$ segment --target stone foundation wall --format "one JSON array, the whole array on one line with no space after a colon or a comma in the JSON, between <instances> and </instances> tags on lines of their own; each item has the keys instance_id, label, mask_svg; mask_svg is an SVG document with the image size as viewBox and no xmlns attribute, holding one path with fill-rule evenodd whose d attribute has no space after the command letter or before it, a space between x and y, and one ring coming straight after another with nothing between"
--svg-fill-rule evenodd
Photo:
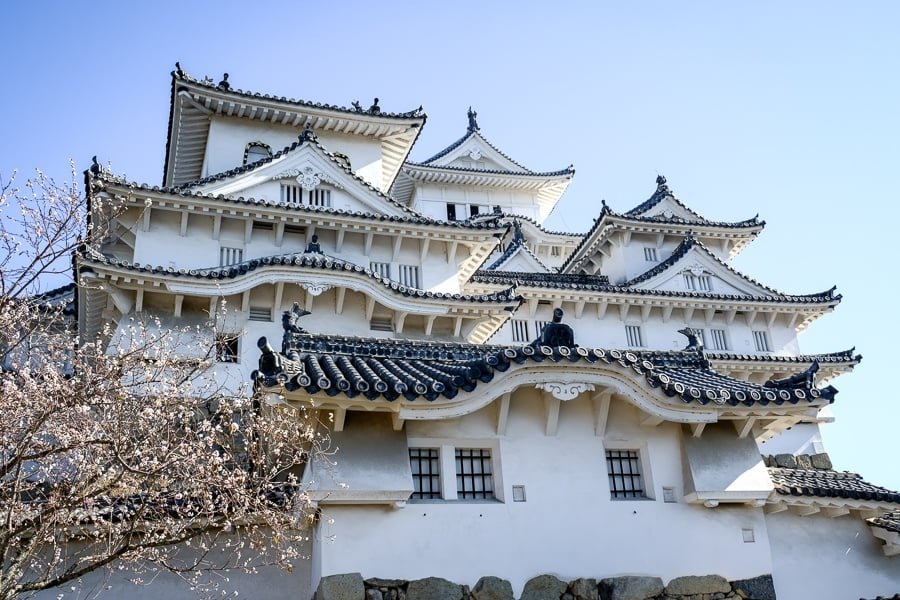
<instances>
[{"instance_id":1,"label":"stone foundation wall","mask_svg":"<svg viewBox=\"0 0 900 600\"><path fill-rule=\"evenodd\" d=\"M532 578L525 585L520 600L722 600L731 599L754 600L776 600L771 574L750 579L731 581L716 575L678 577L665 584L658 577L625 576L599 579L581 578L566 582L552 575L543 575ZM490 576L482 577L472 588L435 577L416 580L363 579L359 573L326 576L321 580L314 600L515 600L510 582L500 578Z\"/></svg>"}]
</instances>

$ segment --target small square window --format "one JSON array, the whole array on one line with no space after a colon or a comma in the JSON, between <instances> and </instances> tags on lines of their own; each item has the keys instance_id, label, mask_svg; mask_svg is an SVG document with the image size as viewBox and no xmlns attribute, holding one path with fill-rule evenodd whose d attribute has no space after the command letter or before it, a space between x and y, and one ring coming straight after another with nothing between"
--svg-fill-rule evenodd
<instances>
[{"instance_id":1,"label":"small square window","mask_svg":"<svg viewBox=\"0 0 900 600\"><path fill-rule=\"evenodd\" d=\"M646 498L641 471L640 457L638 450L606 450L606 457L611 497L615 499L625 499Z\"/></svg>"},{"instance_id":2,"label":"small square window","mask_svg":"<svg viewBox=\"0 0 900 600\"><path fill-rule=\"evenodd\" d=\"M512 497L514 502L525 502L526 500L525 485L512 485Z\"/></svg>"},{"instance_id":3,"label":"small square window","mask_svg":"<svg viewBox=\"0 0 900 600\"><path fill-rule=\"evenodd\" d=\"M757 351L762 352L767 352L771 351L771 347L769 341L768 332L761 330L756 330L752 332L755 345Z\"/></svg>"},{"instance_id":4,"label":"small square window","mask_svg":"<svg viewBox=\"0 0 900 600\"><path fill-rule=\"evenodd\" d=\"M644 253L645 261L650 262L658 262L657 253L657 249L650 247L644 247Z\"/></svg>"},{"instance_id":5,"label":"small square window","mask_svg":"<svg viewBox=\"0 0 900 600\"><path fill-rule=\"evenodd\" d=\"M673 487L663 487L663 501L666 503L676 503L675 491Z\"/></svg>"},{"instance_id":6,"label":"small square window","mask_svg":"<svg viewBox=\"0 0 900 600\"><path fill-rule=\"evenodd\" d=\"M711 348L715 350L729 350L728 346L725 329L716 329L714 328L710 330L711 336Z\"/></svg>"},{"instance_id":7,"label":"small square window","mask_svg":"<svg viewBox=\"0 0 900 600\"><path fill-rule=\"evenodd\" d=\"M742 538L744 543L755 543L755 533L753 528L742 528Z\"/></svg>"},{"instance_id":8,"label":"small square window","mask_svg":"<svg viewBox=\"0 0 900 600\"><path fill-rule=\"evenodd\" d=\"M216 361L227 363L239 363L239 336L234 334L217 334L215 341Z\"/></svg>"}]
</instances>

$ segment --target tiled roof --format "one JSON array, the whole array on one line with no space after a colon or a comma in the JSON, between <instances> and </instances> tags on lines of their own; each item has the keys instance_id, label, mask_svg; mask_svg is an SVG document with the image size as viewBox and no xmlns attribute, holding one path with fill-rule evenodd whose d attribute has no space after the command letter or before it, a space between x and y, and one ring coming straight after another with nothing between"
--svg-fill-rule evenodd
<instances>
[{"instance_id":1,"label":"tiled roof","mask_svg":"<svg viewBox=\"0 0 900 600\"><path fill-rule=\"evenodd\" d=\"M618 294L680 298L692 298L731 301L804 303L829 303L840 299L841 295L834 295L834 289L819 293L804 295L788 295L773 290L773 294L764 296L728 294L702 291L686 291L646 289L610 284L606 276L581 274L535 273L481 270L474 272L471 282L501 285L519 284L527 286Z\"/></svg>"},{"instance_id":2,"label":"tiled roof","mask_svg":"<svg viewBox=\"0 0 900 600\"><path fill-rule=\"evenodd\" d=\"M866 520L870 525L884 529L896 533L900 533L900 511L894 511L872 518Z\"/></svg>"},{"instance_id":3,"label":"tiled roof","mask_svg":"<svg viewBox=\"0 0 900 600\"><path fill-rule=\"evenodd\" d=\"M339 394L351 397L361 394L370 399L382 398L392 401L398 398L435 400L440 396L452 399L462 391L471 392L481 382L486 383L515 364L541 362L562 367L579 362L579 371L589 371L593 365L622 370L644 379L648 388L660 388L667 396L680 398L684 403L742 406L795 404L824 399L832 402L837 391L831 386L821 389L774 389L731 378L712 371L697 352L653 353L655 363L632 351L540 346L485 346L412 341L325 337L302 334L294 336L286 357L264 352L260 360L259 383L268 387L283 384L288 391L303 389L310 394L322 392L332 396Z\"/></svg>"},{"instance_id":4,"label":"tiled roof","mask_svg":"<svg viewBox=\"0 0 900 600\"><path fill-rule=\"evenodd\" d=\"M527 246L525 237L522 233L520 224L517 220L513 220L513 227L514 233L512 239L506 249L492 264L487 267L488 270L494 270L503 264L512 257L515 253L521 249L536 261L540 265L548 271L551 271Z\"/></svg>"},{"instance_id":5,"label":"tiled roof","mask_svg":"<svg viewBox=\"0 0 900 600\"><path fill-rule=\"evenodd\" d=\"M324 270L353 272L376 281L392 292L411 297L429 299L500 303L516 302L519 298L513 288L494 293L473 295L467 294L434 292L405 286L394 280L385 278L367 268L341 259L318 253L294 253L250 259L233 265L203 269L180 269L127 262L107 256L92 249L88 249L81 254L86 263L102 264L138 272L184 278L213 280L234 279L256 270L270 266L287 265Z\"/></svg>"},{"instance_id":6,"label":"tiled roof","mask_svg":"<svg viewBox=\"0 0 900 600\"><path fill-rule=\"evenodd\" d=\"M624 283L622 287L632 287L637 284L650 279L667 270L681 259L691 248L696 247L719 264L741 278L771 293L773 297L798 301L829 301L842 298L840 294L836 295L834 287L824 292L804 295L788 295L761 283L741 273L720 259L707 249L704 244L689 233L669 257L644 273Z\"/></svg>"},{"instance_id":7,"label":"tiled roof","mask_svg":"<svg viewBox=\"0 0 900 600\"><path fill-rule=\"evenodd\" d=\"M858 474L850 472L841 472L826 468L815 468L810 460L806 460L802 457L796 457L798 468L770 466L768 470L778 494L784 496L828 498L837 498L894 503L900 504L900 492L887 489L867 482ZM766 462L771 465L779 457L769 457ZM805 465L799 469L800 463Z\"/></svg>"},{"instance_id":8,"label":"tiled roof","mask_svg":"<svg viewBox=\"0 0 900 600\"><path fill-rule=\"evenodd\" d=\"M170 188L174 191L186 190L217 181L221 181L240 174L249 172L272 162L282 157L307 143L316 147L332 162L358 183L384 200L409 214L419 217L423 216L399 202L356 174L344 161L340 160L319 143L317 136L309 129L301 133L297 141L268 157L216 174L195 181Z\"/></svg>"},{"instance_id":9,"label":"tiled roof","mask_svg":"<svg viewBox=\"0 0 900 600\"><path fill-rule=\"evenodd\" d=\"M382 118L399 119L421 118L425 116L421 106L413 110L399 113L393 113L381 111L373 113L348 107L323 103L316 103L305 100L265 94L227 87L223 87L214 83L211 79L198 80L179 68L172 72L172 79L186 81L213 90L251 99L259 99L277 101L303 107L324 109L342 112L349 114L374 116Z\"/></svg>"},{"instance_id":10,"label":"tiled roof","mask_svg":"<svg viewBox=\"0 0 900 600\"><path fill-rule=\"evenodd\" d=\"M445 156L463 144L469 139L476 136L496 152L512 163L521 168L524 172L523 174L532 174L533 172L517 162L500 150L482 135L479 130L475 130L469 129L465 135L434 155L427 159L418 163L407 161L408 164L427 166L437 166L430 164ZM502 171L508 173L515 171ZM443 166L439 168L449 168Z\"/></svg>"},{"instance_id":11,"label":"tiled roof","mask_svg":"<svg viewBox=\"0 0 900 600\"><path fill-rule=\"evenodd\" d=\"M854 354L855 347L847 350L830 353L791 356L738 354L740 353L706 351L705 353L708 359L715 360L732 360L766 362L791 363L810 363L814 361L824 364L850 362L858 363L862 361L862 354Z\"/></svg>"},{"instance_id":12,"label":"tiled roof","mask_svg":"<svg viewBox=\"0 0 900 600\"><path fill-rule=\"evenodd\" d=\"M696 217L698 222L708 222L703 216L691 209L675 197L668 186L665 177L661 176L657 176L657 188L653 195L645 201L634 208L624 213L629 216L637 216L651 209L666 198L669 197L682 208Z\"/></svg>"},{"instance_id":13,"label":"tiled roof","mask_svg":"<svg viewBox=\"0 0 900 600\"><path fill-rule=\"evenodd\" d=\"M407 209L408 216L387 215L379 213L368 213L360 211L351 211L326 207L316 207L302 204L284 203L240 196L226 196L222 194L207 194L195 192L180 186L176 187L153 186L130 181L103 171L96 173L89 170L88 175L92 182L110 183L127 187L133 189L166 194L176 196L208 199L252 206L272 207L305 213L350 216L380 221L415 224L426 224L465 229L502 229L507 226L496 220L464 221L442 221L420 215Z\"/></svg>"},{"instance_id":14,"label":"tiled roof","mask_svg":"<svg viewBox=\"0 0 900 600\"><path fill-rule=\"evenodd\" d=\"M568 175L574 175L575 172L574 167L570 166L564 169L548 172L534 172L532 171L522 172L492 169L479 169L466 167L450 166L442 166L406 161L405 166L433 168L453 172L466 173L489 174L508 176L527 177L541 178Z\"/></svg>"},{"instance_id":15,"label":"tiled roof","mask_svg":"<svg viewBox=\"0 0 900 600\"><path fill-rule=\"evenodd\" d=\"M76 313L75 299L76 299L76 283L70 283L38 294L30 298L41 306L49 309L53 309L61 307L64 315L71 316Z\"/></svg>"}]
</instances>

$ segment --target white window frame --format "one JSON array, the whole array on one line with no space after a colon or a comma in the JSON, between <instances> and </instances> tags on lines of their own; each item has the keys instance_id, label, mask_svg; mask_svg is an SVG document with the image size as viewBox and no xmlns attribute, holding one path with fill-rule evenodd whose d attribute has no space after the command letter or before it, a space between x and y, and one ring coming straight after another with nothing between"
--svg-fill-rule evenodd
<instances>
[{"instance_id":1,"label":"white window frame","mask_svg":"<svg viewBox=\"0 0 900 600\"><path fill-rule=\"evenodd\" d=\"M724 328L710 328L710 348L713 350L722 350L726 351L730 350L728 339L727 330Z\"/></svg>"},{"instance_id":2,"label":"white window frame","mask_svg":"<svg viewBox=\"0 0 900 600\"><path fill-rule=\"evenodd\" d=\"M438 449L439 457L441 484L441 499L409 499L415 503L457 502L464 503L488 503L505 502L505 498L502 474L500 467L501 463L500 456L499 440L493 439L459 439L437 438L408 438L408 449ZM456 449L465 450L473 449L490 450L490 457L493 492L493 498L477 499L463 499L458 497L457 487L456 454Z\"/></svg>"},{"instance_id":3,"label":"white window frame","mask_svg":"<svg viewBox=\"0 0 900 600\"><path fill-rule=\"evenodd\" d=\"M241 246L226 246L220 246L219 265L221 267L229 266L239 264L243 262L244 248Z\"/></svg>"},{"instance_id":4,"label":"white window frame","mask_svg":"<svg viewBox=\"0 0 900 600\"><path fill-rule=\"evenodd\" d=\"M752 335L755 347L757 352L772 352L772 348L771 339L768 330L757 330L752 330Z\"/></svg>"},{"instance_id":5,"label":"white window frame","mask_svg":"<svg viewBox=\"0 0 900 600\"><path fill-rule=\"evenodd\" d=\"M604 449L602 457L605 480L611 501L617 502L640 501L638 502L653 501L656 497L647 442L623 440L615 441L609 440L604 442ZM607 451L632 451L637 453L641 473L640 473L644 495L641 497L629 498L613 496L613 491L609 483L608 465L606 455Z\"/></svg>"},{"instance_id":6,"label":"white window frame","mask_svg":"<svg viewBox=\"0 0 900 600\"><path fill-rule=\"evenodd\" d=\"M510 326L512 334L512 339L514 343L528 343L537 336L532 337L530 334L530 323L528 320L520 319L510 319Z\"/></svg>"},{"instance_id":7,"label":"white window frame","mask_svg":"<svg viewBox=\"0 0 900 600\"><path fill-rule=\"evenodd\" d=\"M627 346L631 348L646 348L646 340L644 340L644 333L641 324L630 324L626 323L624 326L625 329L626 341Z\"/></svg>"}]
</instances>

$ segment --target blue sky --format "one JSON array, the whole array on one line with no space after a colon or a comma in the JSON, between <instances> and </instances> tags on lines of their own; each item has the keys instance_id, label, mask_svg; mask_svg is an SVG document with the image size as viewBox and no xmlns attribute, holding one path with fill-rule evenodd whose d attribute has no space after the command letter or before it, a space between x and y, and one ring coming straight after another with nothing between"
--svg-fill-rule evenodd
<instances>
[{"instance_id":1,"label":"blue sky","mask_svg":"<svg viewBox=\"0 0 900 600\"><path fill-rule=\"evenodd\" d=\"M761 236L735 260L738 269L788 293L809 293L837 286L844 299L837 311L818 320L800 339L804 352L828 352L855 346L866 357L855 373L837 380L836 423L825 428L826 443L837 468L857 471L873 482L900 490L898 417L895 355L898 335L895 239L899 217L897 181L900 158L900 51L895 43L900 4L816 2L489 3L460 1L450 4L343 1L339 3L155 2L143 4L107 1L14 3L6 8L6 29L0 47L5 58L0 172L6 178L15 167L24 175L38 168L65 179L70 158L83 170L93 154L132 180L161 183L172 69L176 60L192 75L218 78L227 70L233 87L343 105L379 97L383 110L404 111L423 105L429 118L412 158L425 158L465 133L467 106L476 107L483 135L521 163L543 171L575 164L576 178L547 224L553 229L585 231L605 198L614 210L628 210L652 194L657 173L664 174L680 199L712 220L739 220L758 214L769 223Z\"/></svg>"}]
</instances>

